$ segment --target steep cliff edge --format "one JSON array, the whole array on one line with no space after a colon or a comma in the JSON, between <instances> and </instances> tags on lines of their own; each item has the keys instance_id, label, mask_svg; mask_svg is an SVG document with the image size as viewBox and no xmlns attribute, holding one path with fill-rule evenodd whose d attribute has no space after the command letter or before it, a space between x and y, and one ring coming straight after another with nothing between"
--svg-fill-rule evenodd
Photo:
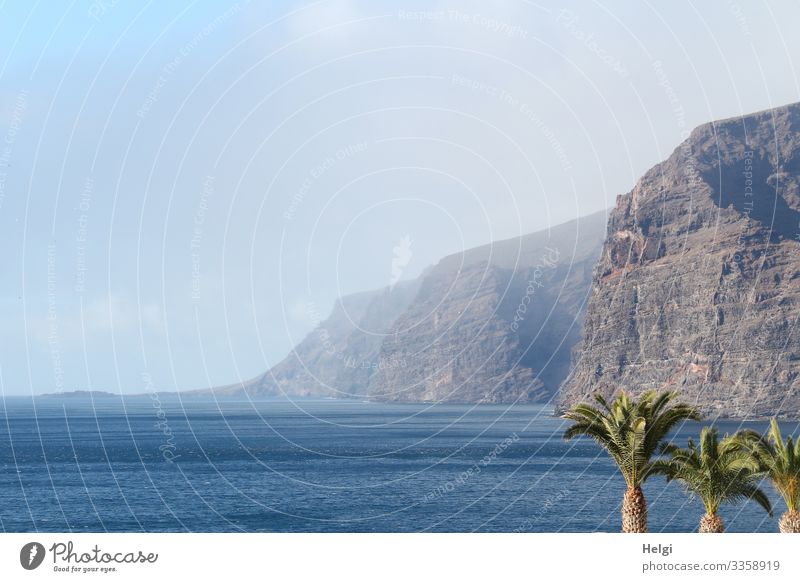
<instances>
[{"instance_id":1,"label":"steep cliff edge","mask_svg":"<svg viewBox=\"0 0 800 582\"><path fill-rule=\"evenodd\" d=\"M410 363L404 368L386 368L378 372L370 384L369 395L377 399L399 401L443 401L480 403L545 401L552 397L569 370L571 350L580 339L583 312L587 299L592 270L605 234L605 212L555 227L549 231L478 248L443 260L426 275L415 300L398 320L382 345L381 357Z\"/></svg>"},{"instance_id":2,"label":"steep cliff edge","mask_svg":"<svg viewBox=\"0 0 800 582\"><path fill-rule=\"evenodd\" d=\"M337 302L329 316L318 324L284 359L262 375L246 382L212 389L214 393L222 396L246 394L252 397L284 396L348 398L365 397L370 378L380 365L400 365L399 362L379 362L379 354L382 342L392 324L413 300L419 287L419 281L402 281L390 288L344 296ZM312 304L309 308L313 317L321 319ZM204 394L210 391L202 390L194 393Z\"/></svg>"},{"instance_id":3,"label":"steep cliff edge","mask_svg":"<svg viewBox=\"0 0 800 582\"><path fill-rule=\"evenodd\" d=\"M562 409L598 391L609 395L621 387L637 393L649 388L678 390L710 414L733 417L779 415L797 416L800 411L800 242L800 103L705 125L696 129L670 157L647 172L630 193L620 196L609 220L608 236L594 274L582 346L576 352L574 369L562 387L558 405Z\"/></svg>"},{"instance_id":4,"label":"steep cliff edge","mask_svg":"<svg viewBox=\"0 0 800 582\"><path fill-rule=\"evenodd\" d=\"M305 337L283 361L261 376L244 383L213 389L216 395L350 397L395 401L503 402L533 402L551 398L569 371L571 350L579 340L594 265L605 237L606 217L605 211L522 237L497 242L446 257L414 281L403 282L391 288L343 297L330 315Z\"/></svg>"}]
</instances>

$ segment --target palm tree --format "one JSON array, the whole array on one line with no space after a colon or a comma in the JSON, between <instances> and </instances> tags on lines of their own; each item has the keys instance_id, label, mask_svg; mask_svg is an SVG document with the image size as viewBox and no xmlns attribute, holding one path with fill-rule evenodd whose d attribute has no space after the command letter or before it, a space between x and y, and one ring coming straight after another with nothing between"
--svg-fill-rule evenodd
<instances>
[{"instance_id":1,"label":"palm tree","mask_svg":"<svg viewBox=\"0 0 800 582\"><path fill-rule=\"evenodd\" d=\"M791 435L784 441L777 421L772 419L768 433L766 437L751 430L741 431L739 435L739 440L752 454L758 462L761 470L767 474L777 492L781 495L787 506L787 510L782 516L779 522L779 528L781 533L800 533L800 441L794 443Z\"/></svg>"},{"instance_id":2,"label":"palm tree","mask_svg":"<svg viewBox=\"0 0 800 582\"><path fill-rule=\"evenodd\" d=\"M678 393L646 391L636 401L623 390L610 405L600 394L593 396L601 408L585 403L578 403L562 416L575 422L565 431L564 438L568 440L579 435L589 436L605 449L618 466L627 485L622 504L622 532L627 533L643 533L647 531L647 505L641 486L652 473L653 459L662 441L675 426L688 419L700 420L701 416L697 409L684 403L672 403Z\"/></svg>"},{"instance_id":3,"label":"palm tree","mask_svg":"<svg viewBox=\"0 0 800 582\"><path fill-rule=\"evenodd\" d=\"M667 460L659 460L654 465L653 472L665 475L668 481L675 480L682 481L688 491L700 498L707 513L700 519L700 533L722 533L724 529L724 522L718 514L721 503L751 500L757 502L772 516L771 504L765 493L757 485L764 475L756 458L740 446L740 438L726 436L720 441L717 429L712 427L705 427L701 430L699 447L690 438L685 449L670 443L662 446L662 451L671 457Z\"/></svg>"}]
</instances>

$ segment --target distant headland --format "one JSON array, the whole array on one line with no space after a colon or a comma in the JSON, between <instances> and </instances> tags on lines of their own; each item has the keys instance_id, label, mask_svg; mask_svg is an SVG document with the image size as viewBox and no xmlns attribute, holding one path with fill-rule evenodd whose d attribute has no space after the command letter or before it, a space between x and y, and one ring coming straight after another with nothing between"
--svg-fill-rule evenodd
<instances>
[{"instance_id":1,"label":"distant headland","mask_svg":"<svg viewBox=\"0 0 800 582\"><path fill-rule=\"evenodd\" d=\"M72 391L58 392L40 395L41 397L52 398L100 398L119 397L120 395L105 391L91 390L76 390Z\"/></svg>"}]
</instances>

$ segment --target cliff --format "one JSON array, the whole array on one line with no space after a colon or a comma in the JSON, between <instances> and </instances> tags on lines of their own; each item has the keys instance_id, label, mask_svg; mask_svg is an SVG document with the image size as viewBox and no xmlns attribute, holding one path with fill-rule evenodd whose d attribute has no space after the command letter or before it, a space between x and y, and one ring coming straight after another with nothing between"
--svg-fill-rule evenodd
<instances>
[{"instance_id":1,"label":"cliff","mask_svg":"<svg viewBox=\"0 0 800 582\"><path fill-rule=\"evenodd\" d=\"M800 340L798 326L800 300L800 103L700 126L667 159L647 172L629 193L619 197L609 219L608 236L595 269L582 346L576 351L575 365L560 394L559 405L562 409L598 391L609 395L621 387L637 393L649 388L678 390L712 416L745 417L777 414L795 416L800 412Z\"/></svg>"},{"instance_id":2,"label":"cliff","mask_svg":"<svg viewBox=\"0 0 800 582\"><path fill-rule=\"evenodd\" d=\"M420 278L377 291L343 297L333 310L285 359L263 375L244 383L213 389L217 395L351 397L396 401L505 402L534 402L551 398L569 371L571 350L581 337L582 320L592 278L592 269L604 240L606 215L602 212L532 234L479 247L447 257L425 271Z\"/></svg>"},{"instance_id":3,"label":"cliff","mask_svg":"<svg viewBox=\"0 0 800 582\"><path fill-rule=\"evenodd\" d=\"M370 378L378 366L381 344L391 325L413 300L420 281L403 281L389 288L345 296L338 301L329 316L318 324L284 359L264 374L246 382L212 389L219 396L246 394L252 397L279 396L350 398L365 397ZM318 318L314 306L308 306L314 318ZM198 391L201 395L209 391Z\"/></svg>"}]
</instances>

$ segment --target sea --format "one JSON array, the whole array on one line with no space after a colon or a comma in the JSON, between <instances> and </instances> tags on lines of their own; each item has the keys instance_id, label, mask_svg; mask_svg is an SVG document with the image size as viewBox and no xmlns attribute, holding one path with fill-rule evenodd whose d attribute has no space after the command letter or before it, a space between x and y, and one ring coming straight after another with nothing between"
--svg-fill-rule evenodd
<instances>
[{"instance_id":1,"label":"sea","mask_svg":"<svg viewBox=\"0 0 800 582\"><path fill-rule=\"evenodd\" d=\"M217 400L152 394L127 397L5 397L0 400L0 531L15 532L614 532L620 530L620 506L625 486L611 460L589 439L562 440L566 422L554 416L552 407L533 405L390 404L339 400ZM702 504L677 485L655 477L645 484L651 532L693 532L703 512ZM753 502L723 507L721 514L730 532L775 532L783 504L765 482L777 511L773 518ZM721 433L745 427L763 430L767 422L717 421ZM700 425L693 422L684 424L671 438L684 445L687 437L699 434ZM798 425L789 423L784 430L794 432Z\"/></svg>"}]
</instances>

